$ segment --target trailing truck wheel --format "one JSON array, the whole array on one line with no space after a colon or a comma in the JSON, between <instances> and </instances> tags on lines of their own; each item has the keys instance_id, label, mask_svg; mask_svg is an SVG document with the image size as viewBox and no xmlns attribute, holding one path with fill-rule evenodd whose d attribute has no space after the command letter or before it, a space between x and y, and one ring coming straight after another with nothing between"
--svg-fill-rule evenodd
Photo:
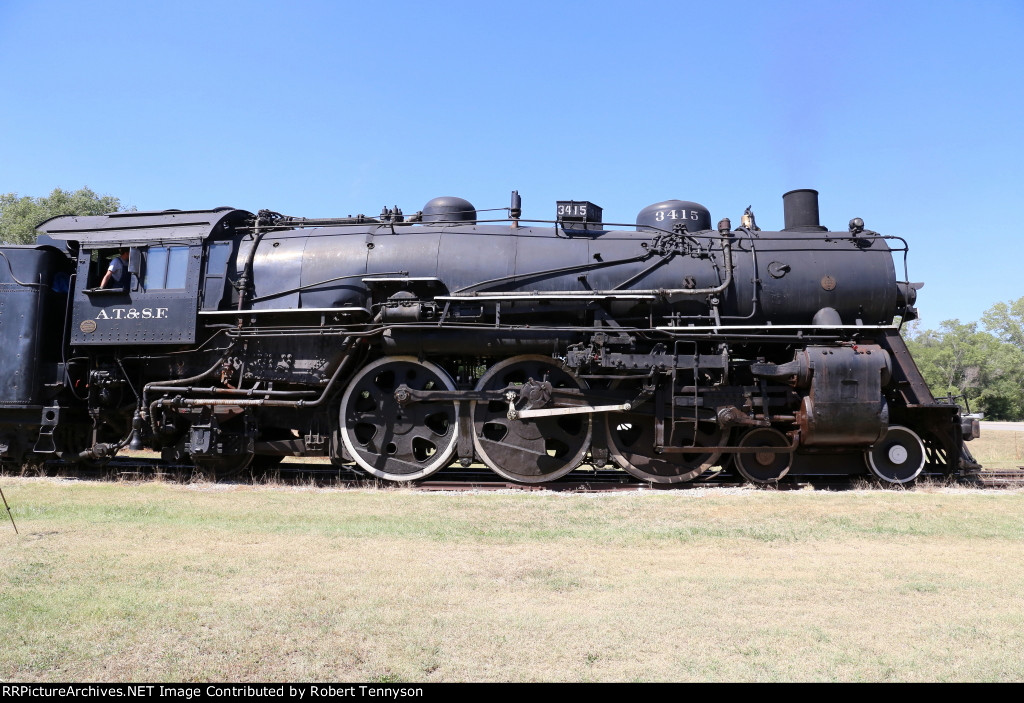
<instances>
[{"instance_id":1,"label":"trailing truck wheel","mask_svg":"<svg viewBox=\"0 0 1024 703\"><path fill-rule=\"evenodd\" d=\"M265 472L273 470L281 464L286 457L278 454L262 454L256 453L251 461L251 468L257 472ZM260 434L260 440L264 442L295 439L293 432L289 429L271 427L261 429Z\"/></svg>"},{"instance_id":2,"label":"trailing truck wheel","mask_svg":"<svg viewBox=\"0 0 1024 703\"><path fill-rule=\"evenodd\" d=\"M865 461L872 473L881 480L889 483L902 484L912 481L918 477L926 464L926 455L924 445L921 439L914 431L902 426L891 426L883 438L865 452Z\"/></svg>"}]
</instances>

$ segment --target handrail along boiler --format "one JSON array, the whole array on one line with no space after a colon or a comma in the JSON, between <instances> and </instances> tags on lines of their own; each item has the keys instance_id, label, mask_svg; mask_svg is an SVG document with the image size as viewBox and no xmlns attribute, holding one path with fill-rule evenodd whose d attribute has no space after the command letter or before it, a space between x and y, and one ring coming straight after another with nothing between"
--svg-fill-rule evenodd
<instances>
[{"instance_id":1,"label":"handrail along boiler","mask_svg":"<svg viewBox=\"0 0 1024 703\"><path fill-rule=\"evenodd\" d=\"M588 201L560 201L554 221L525 221L517 192L503 220L485 218L461 198L436 198L408 219L396 205L375 217L309 219L227 208L58 217L41 224L36 245L0 247L0 338L8 352L0 361L0 460L13 463L39 457L101 463L124 447L156 449L168 460L187 460L221 476L279 461L286 455L326 456L392 482L420 479L455 463L481 462L505 478L529 484L555 480L582 465L615 465L645 481L682 483L723 465L760 484L799 474L873 474L885 482L906 483L926 470L953 476L979 468L963 445L978 428L953 405L933 399L900 337L897 319L914 319L917 287L906 278L906 242L868 230L857 217L845 232L829 231L818 222L817 192L799 189L784 195L785 228L773 233L758 228L749 207L736 228L725 218L712 228L709 210L694 202L671 200L649 205L630 226L604 224L601 209ZM129 248L127 286L98 287L108 259Z\"/></svg>"}]
</instances>

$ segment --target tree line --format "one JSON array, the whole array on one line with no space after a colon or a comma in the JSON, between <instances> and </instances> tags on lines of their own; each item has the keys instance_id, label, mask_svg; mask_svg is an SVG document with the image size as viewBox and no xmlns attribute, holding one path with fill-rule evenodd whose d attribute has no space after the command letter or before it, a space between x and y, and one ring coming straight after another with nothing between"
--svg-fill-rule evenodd
<instances>
[{"instance_id":1,"label":"tree line","mask_svg":"<svg viewBox=\"0 0 1024 703\"><path fill-rule=\"evenodd\" d=\"M1018 420L1024 417L1024 296L1014 301L997 303L984 313L980 322L963 323L956 319L943 321L937 330L921 330L917 322L904 326L903 335L910 351L932 392L936 397L957 396L964 398L971 411L984 413L988 420Z\"/></svg>"},{"instance_id":2,"label":"tree line","mask_svg":"<svg viewBox=\"0 0 1024 703\"><path fill-rule=\"evenodd\" d=\"M0 194L0 242L11 244L30 244L35 242L36 236L35 228L41 223L53 217L63 215L98 215L122 210L121 199L108 195L100 196L88 187L84 187L76 191L67 191L56 187L48 196L39 197L21 196L15 193ZM131 211L135 208L123 208Z\"/></svg>"},{"instance_id":3,"label":"tree line","mask_svg":"<svg viewBox=\"0 0 1024 703\"><path fill-rule=\"evenodd\" d=\"M1015 420L1024 418L1024 297L1008 303L998 303L985 312L980 322L963 323L955 319L942 322L937 330L922 330L916 321L903 326L903 335L915 361L932 391L937 397L956 396L964 398L972 411L984 413L989 420ZM35 241L35 226L52 217L62 215L96 215L135 208L123 207L119 198L107 195L100 196L87 186L75 191L67 191L57 188L44 197L19 196L15 193L0 194L0 243L29 244Z\"/></svg>"}]
</instances>

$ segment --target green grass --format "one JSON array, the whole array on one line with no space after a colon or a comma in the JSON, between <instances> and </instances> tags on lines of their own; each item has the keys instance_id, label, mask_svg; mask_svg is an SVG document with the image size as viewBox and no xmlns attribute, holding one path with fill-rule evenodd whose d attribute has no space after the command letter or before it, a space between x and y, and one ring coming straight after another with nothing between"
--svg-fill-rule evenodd
<instances>
[{"instance_id":1,"label":"green grass","mask_svg":"<svg viewBox=\"0 0 1024 703\"><path fill-rule=\"evenodd\" d=\"M712 490L623 494L479 493L440 494L400 490L329 490L147 483L133 484L1 478L22 535L0 527L0 618L5 624L0 680L89 680L654 681L723 680L746 681L1024 681L1024 559L1024 493L1017 491L799 491Z\"/></svg>"}]
</instances>

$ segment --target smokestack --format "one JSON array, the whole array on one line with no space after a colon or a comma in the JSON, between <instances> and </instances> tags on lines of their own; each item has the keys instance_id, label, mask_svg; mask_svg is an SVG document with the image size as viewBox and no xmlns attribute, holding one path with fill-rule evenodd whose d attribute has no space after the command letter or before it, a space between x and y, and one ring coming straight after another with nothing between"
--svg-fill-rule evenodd
<instances>
[{"instance_id":1,"label":"smokestack","mask_svg":"<svg viewBox=\"0 0 1024 703\"><path fill-rule=\"evenodd\" d=\"M783 194L785 227L785 231L827 231L827 229L819 224L818 191L811 189L796 189Z\"/></svg>"}]
</instances>

